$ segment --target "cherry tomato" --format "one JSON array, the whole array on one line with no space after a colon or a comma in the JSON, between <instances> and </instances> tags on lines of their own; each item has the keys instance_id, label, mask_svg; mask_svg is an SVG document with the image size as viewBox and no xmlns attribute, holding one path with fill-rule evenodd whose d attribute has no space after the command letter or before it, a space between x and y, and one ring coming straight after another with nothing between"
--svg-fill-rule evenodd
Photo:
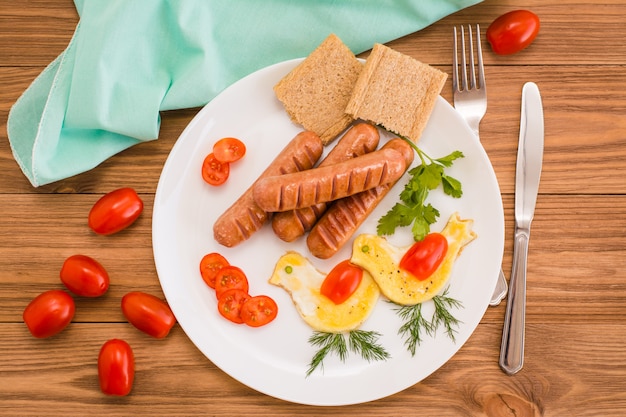
<instances>
[{"instance_id":1,"label":"cherry tomato","mask_svg":"<svg viewBox=\"0 0 626 417\"><path fill-rule=\"evenodd\" d=\"M130 292L123 296L121 303L122 312L129 322L139 330L155 338L163 338L167 336L176 322L175 317L167 303L153 295L137 291Z\"/></svg>"},{"instance_id":2,"label":"cherry tomato","mask_svg":"<svg viewBox=\"0 0 626 417\"><path fill-rule=\"evenodd\" d=\"M28 304L23 313L23 319L32 335L37 338L47 338L55 335L68 326L74 316L75 310L75 304L72 296L62 290L50 290L40 294L36 297Z\"/></svg>"},{"instance_id":3,"label":"cherry tomato","mask_svg":"<svg viewBox=\"0 0 626 417\"><path fill-rule=\"evenodd\" d=\"M220 269L216 277L215 286L216 296L219 298L224 291L231 289L239 289L248 292L249 288L249 284L245 273L238 267L230 265Z\"/></svg>"},{"instance_id":4,"label":"cherry tomato","mask_svg":"<svg viewBox=\"0 0 626 417\"><path fill-rule=\"evenodd\" d=\"M340 304L346 301L357 289L362 279L363 274L363 270L359 267L350 263L348 259L336 265L329 273L324 280L321 287L320 292L336 304Z\"/></svg>"},{"instance_id":5,"label":"cherry tomato","mask_svg":"<svg viewBox=\"0 0 626 417\"><path fill-rule=\"evenodd\" d=\"M133 188L121 188L107 193L97 201L89 212L88 221L89 226L95 233L105 235L113 234L122 230L131 225L139 216L143 210L143 202Z\"/></svg>"},{"instance_id":6,"label":"cherry tomato","mask_svg":"<svg viewBox=\"0 0 626 417\"><path fill-rule=\"evenodd\" d=\"M252 327L259 327L267 324L274 320L278 313L278 307L275 301L268 296L263 295L259 295L250 298L243 303L240 313L240 317L245 324Z\"/></svg>"},{"instance_id":7,"label":"cherry tomato","mask_svg":"<svg viewBox=\"0 0 626 417\"><path fill-rule=\"evenodd\" d=\"M244 290L233 288L225 291L218 297L218 310L221 315L234 323L240 324L244 323L241 317L241 309L245 302L250 299L250 295Z\"/></svg>"},{"instance_id":8,"label":"cherry tomato","mask_svg":"<svg viewBox=\"0 0 626 417\"><path fill-rule=\"evenodd\" d=\"M231 137L227 137L219 140L214 144L213 148L213 152L215 157L218 161L227 163L234 162L240 159L244 156L246 152L246 148L243 142L236 138Z\"/></svg>"},{"instance_id":9,"label":"cherry tomato","mask_svg":"<svg viewBox=\"0 0 626 417\"><path fill-rule=\"evenodd\" d=\"M439 233L430 233L422 240L413 244L400 261L400 268L404 269L421 281L426 279L432 275L440 265L445 257L448 247L448 243L446 237Z\"/></svg>"},{"instance_id":10,"label":"cherry tomato","mask_svg":"<svg viewBox=\"0 0 626 417\"><path fill-rule=\"evenodd\" d=\"M203 257L200 263L200 269L201 275L205 283L211 288L215 288L215 284L216 278L218 273L222 268L230 265L228 261L219 253L209 253Z\"/></svg>"},{"instance_id":11,"label":"cherry tomato","mask_svg":"<svg viewBox=\"0 0 626 417\"><path fill-rule=\"evenodd\" d=\"M532 12L527 10L516 10L504 14L493 21L488 28L486 33L488 41L496 54L505 55L513 54L522 50L531 44L538 34L540 27L540 22L538 16Z\"/></svg>"},{"instance_id":12,"label":"cherry tomato","mask_svg":"<svg viewBox=\"0 0 626 417\"><path fill-rule=\"evenodd\" d=\"M102 265L91 257L84 255L73 255L66 259L60 272L60 279L66 287L76 295L87 297L97 297L103 295L108 290L110 281L108 274Z\"/></svg>"},{"instance_id":13,"label":"cherry tomato","mask_svg":"<svg viewBox=\"0 0 626 417\"><path fill-rule=\"evenodd\" d=\"M98 360L98 374L101 391L107 395L124 396L129 394L132 388L135 370L134 357L132 349L128 343L120 339L111 339L104 343L99 353Z\"/></svg>"},{"instance_id":14,"label":"cherry tomato","mask_svg":"<svg viewBox=\"0 0 626 417\"><path fill-rule=\"evenodd\" d=\"M227 179L229 175L230 171L230 166L228 162L221 162L217 159L213 153L208 154L203 162L202 169L202 176L205 182L211 185L217 186L223 184Z\"/></svg>"}]
</instances>

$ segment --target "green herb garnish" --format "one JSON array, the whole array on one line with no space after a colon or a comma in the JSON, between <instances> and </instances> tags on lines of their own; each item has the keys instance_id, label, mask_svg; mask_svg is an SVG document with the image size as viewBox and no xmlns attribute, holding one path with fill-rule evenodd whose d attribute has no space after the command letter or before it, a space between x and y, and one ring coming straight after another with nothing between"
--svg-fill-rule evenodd
<instances>
[{"instance_id":1,"label":"green herb garnish","mask_svg":"<svg viewBox=\"0 0 626 417\"><path fill-rule=\"evenodd\" d=\"M389 353L378 342L379 333L374 331L355 330L348 332L348 342L346 342L346 333L337 333L315 332L309 339L309 343L315 346L322 347L313 357L306 373L307 378L316 368L320 367L323 369L323 361L328 354L333 353L337 355L343 363L345 362L349 351L360 354L365 359L369 362L373 360L385 360L390 357Z\"/></svg>"},{"instance_id":2,"label":"green herb garnish","mask_svg":"<svg viewBox=\"0 0 626 417\"><path fill-rule=\"evenodd\" d=\"M430 231L430 225L434 223L439 216L439 211L430 204L426 204L426 200L430 191L436 189L441 185L445 194L457 198L462 197L462 187L460 181L446 174L444 169L451 167L456 159L464 157L463 152L455 151L445 157L434 159L430 157L409 140L406 140L414 149L421 160L421 164L409 170L410 178L400 195L401 202L396 203L378 222L377 231L378 235L392 235L398 227L404 227L412 225L412 233L415 241L421 241Z\"/></svg>"},{"instance_id":3,"label":"green herb garnish","mask_svg":"<svg viewBox=\"0 0 626 417\"><path fill-rule=\"evenodd\" d=\"M422 313L422 303L410 306L399 306L396 310L398 315L404 322L397 333L402 336L406 345L412 356L415 356L417 347L421 344L423 334L434 336L438 328L443 325L449 338L455 341L456 328L461 322L450 313L449 309L463 307L461 302L448 296L448 290L448 286L441 295L436 295L433 299L435 310L430 320L427 320Z\"/></svg>"}]
</instances>

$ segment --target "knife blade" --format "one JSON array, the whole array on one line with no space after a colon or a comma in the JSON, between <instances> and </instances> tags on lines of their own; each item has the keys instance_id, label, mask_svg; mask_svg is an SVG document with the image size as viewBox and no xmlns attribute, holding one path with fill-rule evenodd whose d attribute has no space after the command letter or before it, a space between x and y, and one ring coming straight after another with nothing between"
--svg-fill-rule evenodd
<instances>
[{"instance_id":1,"label":"knife blade","mask_svg":"<svg viewBox=\"0 0 626 417\"><path fill-rule=\"evenodd\" d=\"M512 270L509 285L509 294L506 309L499 363L502 370L510 376L522 369L524 358L525 314L526 302L526 278L528 249L531 225L534 215L542 167L544 140L544 125L542 101L538 87L535 83L529 82L523 86L520 126L520 133L517 157L515 191L515 226Z\"/></svg>"}]
</instances>

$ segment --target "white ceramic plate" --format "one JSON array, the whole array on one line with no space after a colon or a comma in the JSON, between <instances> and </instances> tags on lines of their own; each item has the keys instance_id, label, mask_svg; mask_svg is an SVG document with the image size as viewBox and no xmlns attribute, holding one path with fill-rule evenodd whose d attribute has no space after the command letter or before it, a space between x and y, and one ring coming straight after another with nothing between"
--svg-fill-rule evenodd
<instances>
[{"instance_id":1,"label":"white ceramic plate","mask_svg":"<svg viewBox=\"0 0 626 417\"><path fill-rule=\"evenodd\" d=\"M441 331L434 337L426 337L413 358L396 332L402 323L388 302L381 300L362 328L383 333L379 341L391 355L390 360L370 363L353 354L343 363L333 356L324 360L324 368L305 378L309 363L316 350L307 342L313 331L301 320L286 291L267 283L277 260L287 250L296 250L312 259L319 270L329 271L335 263L350 256L350 244L330 260L320 261L308 254L304 239L289 245L274 237L269 224L236 248L224 248L214 241L212 231L213 222L251 184L283 147L302 129L291 122L273 93L272 86L301 60L292 60L265 68L235 83L202 109L182 133L166 161L156 192L153 216L153 248L158 275L165 295L181 326L191 340L213 363L235 379L262 393L292 402L316 405L342 405L366 402L391 395L417 383L438 369L461 348L477 326L488 306L502 260L504 233L503 208L498 184L487 155L454 109L440 97L418 145L431 157L441 157L455 150L463 151L465 158L457 160L448 173L462 182L464 191L463 198L453 199L436 190L428 199L441 213L440 221L431 228L439 231L452 213L459 212L462 218L472 218L478 238L465 248L455 265L450 283L450 295L462 302L463 308L454 312L461 322L454 342ZM249 277L251 295L266 294L274 298L279 305L279 317L269 325L259 328L233 324L218 315L214 292L204 284L199 273L199 263L204 254L219 251L233 264L242 268ZM213 188L201 179L201 164L216 140L227 136L236 136L246 143L247 153L244 159L231 165L230 177L225 185ZM375 233L377 221L395 202L406 181L401 179L359 231ZM407 231L398 233L390 239L395 243L404 245L412 241Z\"/></svg>"}]
</instances>

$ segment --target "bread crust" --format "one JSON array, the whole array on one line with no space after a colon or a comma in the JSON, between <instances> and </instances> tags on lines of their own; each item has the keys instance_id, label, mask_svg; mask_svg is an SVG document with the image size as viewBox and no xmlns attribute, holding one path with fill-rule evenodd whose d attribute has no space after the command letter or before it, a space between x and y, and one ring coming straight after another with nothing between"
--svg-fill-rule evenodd
<instances>
[{"instance_id":1,"label":"bread crust","mask_svg":"<svg viewBox=\"0 0 626 417\"><path fill-rule=\"evenodd\" d=\"M331 34L306 58L275 85L274 90L276 96L283 105L292 122L302 125L307 130L313 131L319 135L324 145L327 145L340 135L354 120L354 119L344 111L352 93L353 87L363 67L362 63L358 61L350 49L335 35Z\"/></svg>"},{"instance_id":2,"label":"bread crust","mask_svg":"<svg viewBox=\"0 0 626 417\"><path fill-rule=\"evenodd\" d=\"M375 44L353 89L353 92L345 111L355 119L360 118L381 126L394 133L417 142L421 136L447 78L447 74L435 68L381 44Z\"/></svg>"}]
</instances>

